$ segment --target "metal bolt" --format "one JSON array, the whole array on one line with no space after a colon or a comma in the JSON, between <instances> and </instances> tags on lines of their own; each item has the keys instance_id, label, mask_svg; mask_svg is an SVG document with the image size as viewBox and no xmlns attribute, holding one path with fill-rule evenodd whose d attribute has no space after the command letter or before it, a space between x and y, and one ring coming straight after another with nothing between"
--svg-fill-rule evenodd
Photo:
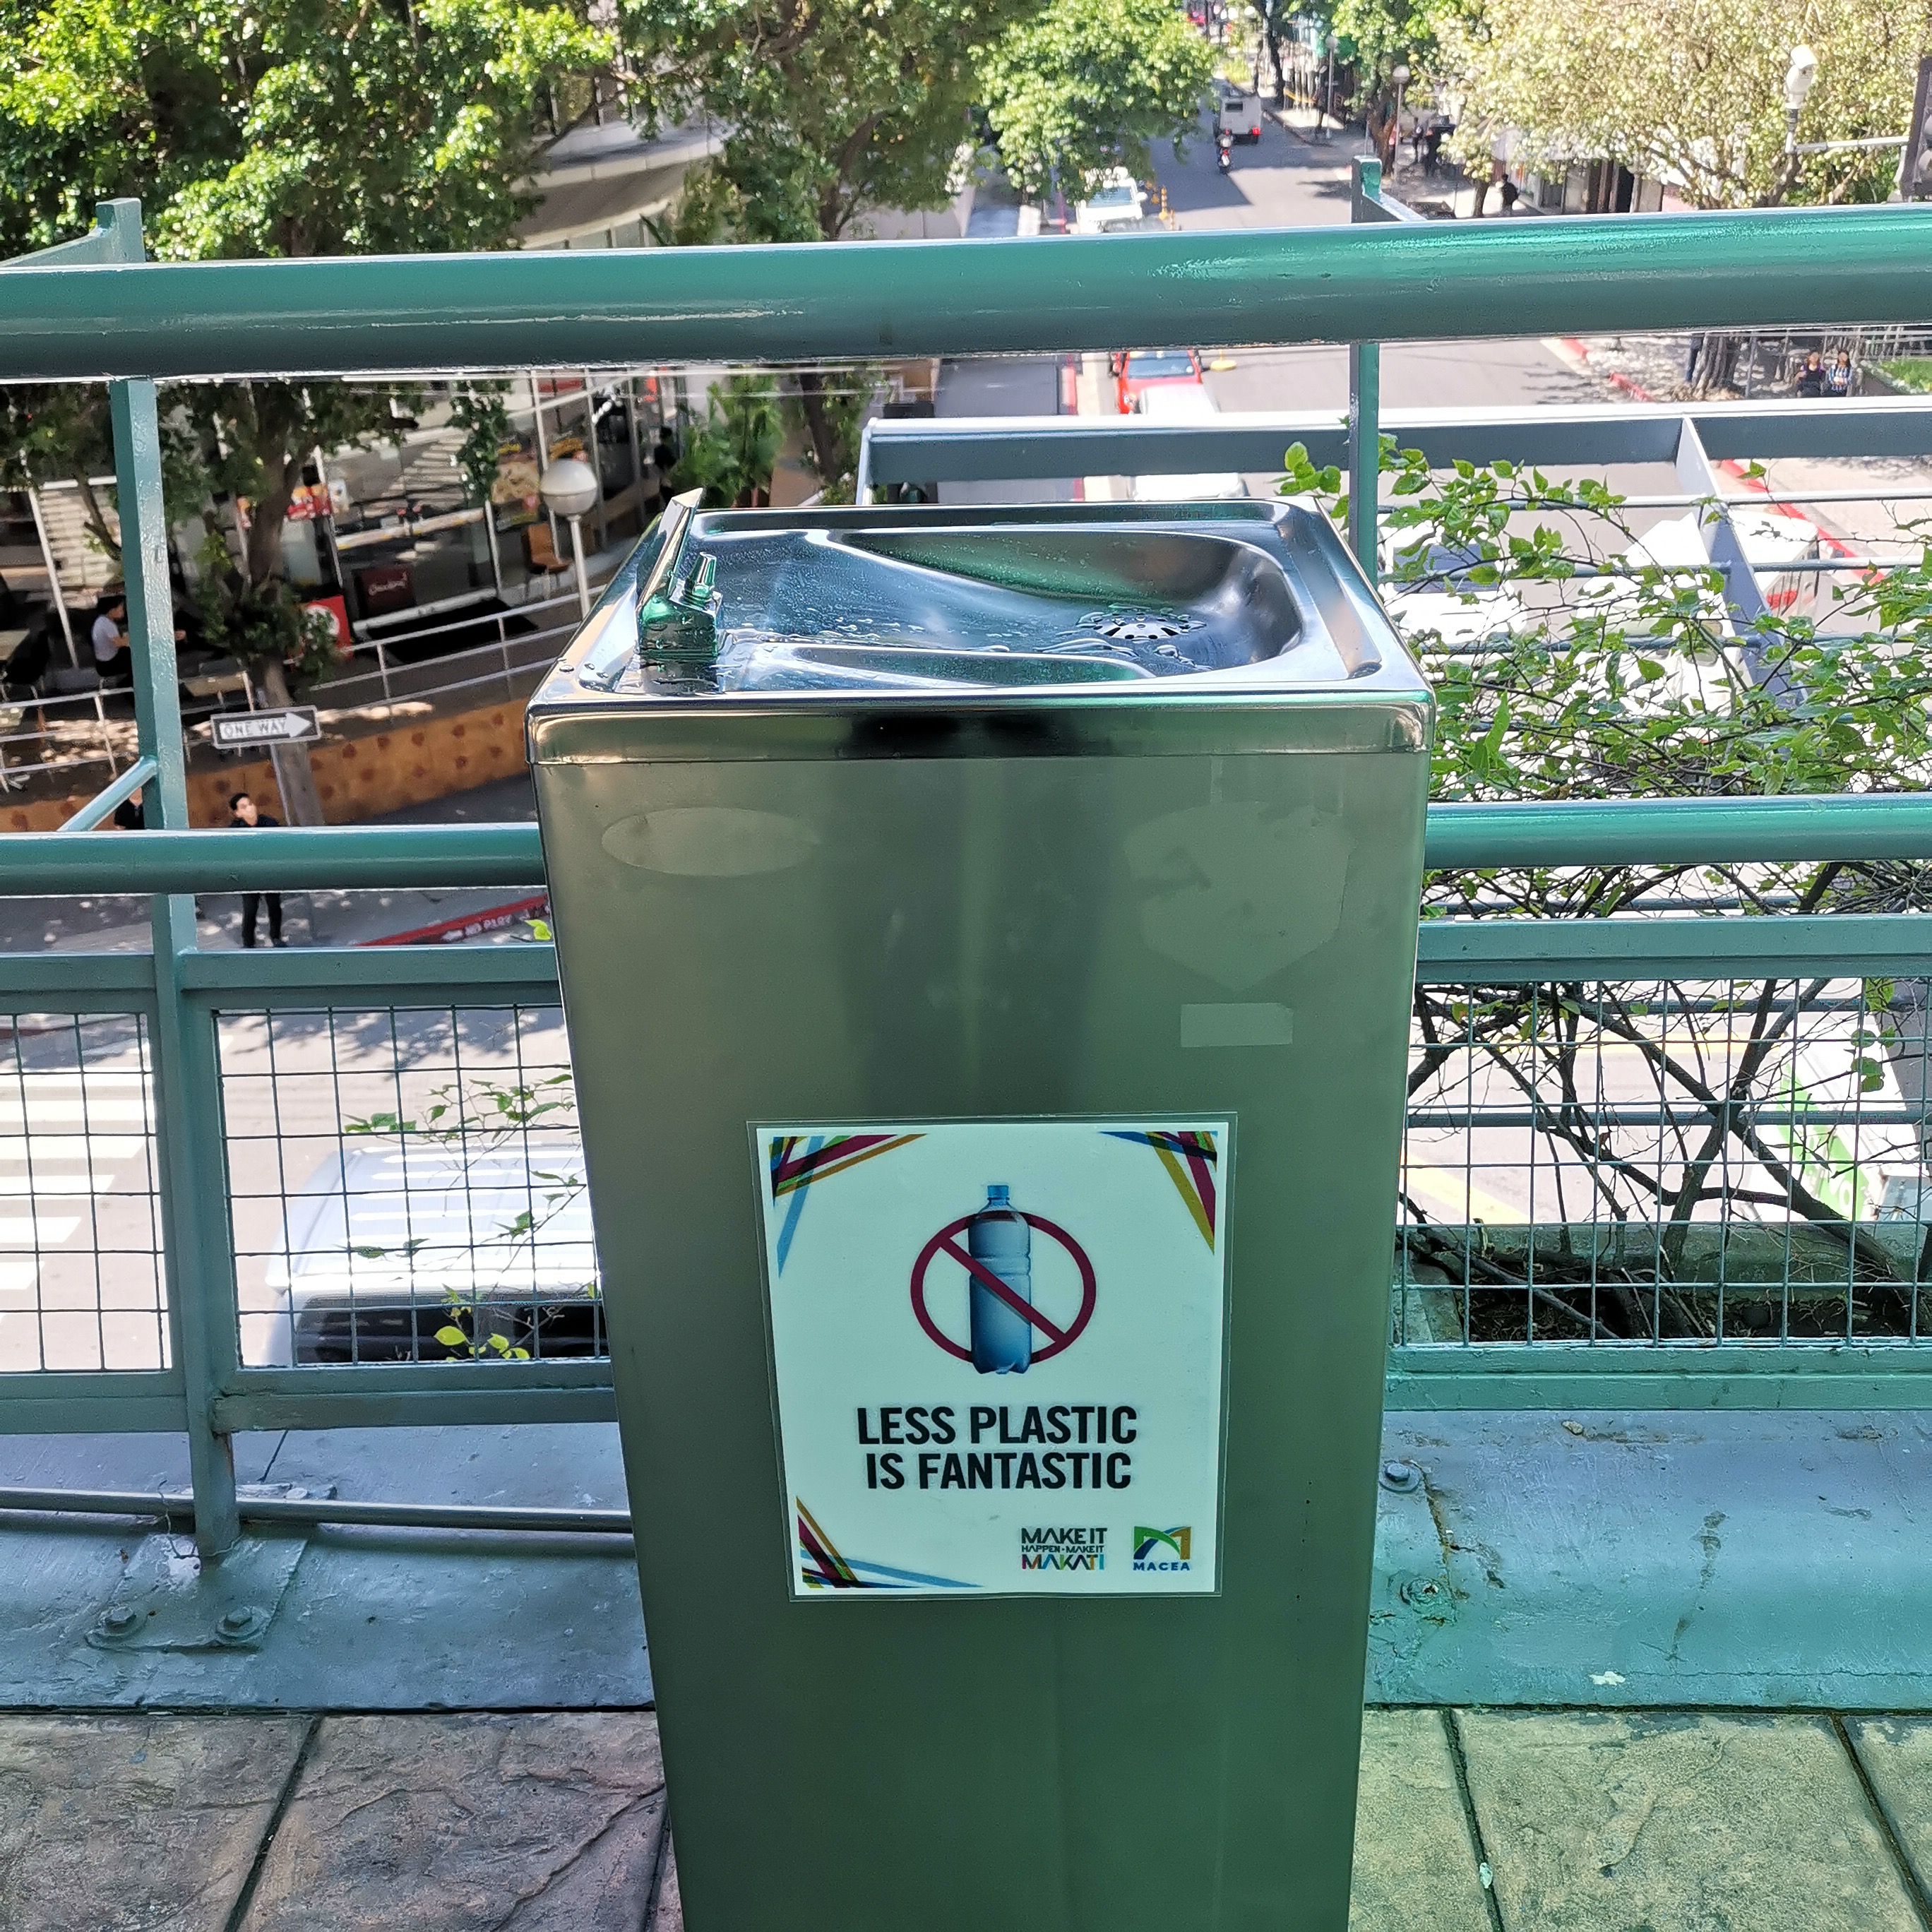
<instances>
[{"instance_id":1,"label":"metal bolt","mask_svg":"<svg viewBox=\"0 0 1932 1932\"><path fill-rule=\"evenodd\" d=\"M117 1604L109 1608L100 1618L100 1628L109 1634L123 1635L134 1628L139 1620L136 1611L125 1604Z\"/></svg>"},{"instance_id":2,"label":"metal bolt","mask_svg":"<svg viewBox=\"0 0 1932 1932\"><path fill-rule=\"evenodd\" d=\"M1398 1593L1403 1603L1412 1606L1432 1601L1440 1594L1440 1585L1436 1580L1418 1576L1412 1576L1404 1580L1399 1587Z\"/></svg>"},{"instance_id":3,"label":"metal bolt","mask_svg":"<svg viewBox=\"0 0 1932 1932\"><path fill-rule=\"evenodd\" d=\"M237 1636L247 1634L254 1624L257 1612L247 1606L236 1606L225 1611L220 1618L220 1629L224 1635Z\"/></svg>"},{"instance_id":4,"label":"metal bolt","mask_svg":"<svg viewBox=\"0 0 1932 1932\"><path fill-rule=\"evenodd\" d=\"M1423 1486L1424 1473L1417 1465L1407 1461L1391 1460L1382 1464L1379 1479L1382 1486L1391 1491L1400 1493L1412 1492Z\"/></svg>"}]
</instances>

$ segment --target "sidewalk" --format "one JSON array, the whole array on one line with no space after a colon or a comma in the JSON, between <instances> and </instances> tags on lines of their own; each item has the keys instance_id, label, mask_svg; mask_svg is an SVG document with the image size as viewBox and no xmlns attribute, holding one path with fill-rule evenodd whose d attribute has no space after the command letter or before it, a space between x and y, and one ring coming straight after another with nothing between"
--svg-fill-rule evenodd
<instances>
[{"instance_id":1,"label":"sidewalk","mask_svg":"<svg viewBox=\"0 0 1932 1932\"><path fill-rule=\"evenodd\" d=\"M194 1932L682 1932L654 1714L627 1712L369 1715L0 1717L0 1923L56 1932L138 1925ZM1923 1932L1932 1856L1932 1720L1403 1709L1366 1714L1351 1932L1679 1932L1744 1926L1760 1932Z\"/></svg>"}]
</instances>

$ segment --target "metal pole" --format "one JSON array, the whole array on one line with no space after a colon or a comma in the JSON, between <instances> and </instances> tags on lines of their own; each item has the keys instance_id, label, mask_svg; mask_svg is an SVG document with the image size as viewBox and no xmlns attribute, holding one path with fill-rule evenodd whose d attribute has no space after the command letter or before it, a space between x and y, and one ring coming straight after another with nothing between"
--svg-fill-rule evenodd
<instances>
[{"instance_id":1,"label":"metal pole","mask_svg":"<svg viewBox=\"0 0 1932 1932\"><path fill-rule=\"evenodd\" d=\"M632 486L637 492L638 523L640 531L648 520L644 507L642 478L643 465L637 418L635 370L627 370L624 378L624 404L632 467Z\"/></svg>"},{"instance_id":2,"label":"metal pole","mask_svg":"<svg viewBox=\"0 0 1932 1932\"><path fill-rule=\"evenodd\" d=\"M573 559L580 618L588 619L591 608L585 560L580 534L581 517L572 516L568 519Z\"/></svg>"},{"instance_id":3,"label":"metal pole","mask_svg":"<svg viewBox=\"0 0 1932 1932\"><path fill-rule=\"evenodd\" d=\"M197 1544L205 1558L218 1558L239 1537L231 1438L213 1427L213 1403L236 1365L236 1300L220 1111L220 1054L212 1010L195 1008L183 995L183 961L197 948L194 898L188 895L156 895L152 914L154 985L154 1074L164 1270L172 1346L184 1376ZM166 830L187 827L188 819L155 388L148 380L121 380L109 385L139 751L156 765L146 806L148 825ZM142 260L137 202L124 201L98 210L98 224L116 230L123 261Z\"/></svg>"},{"instance_id":4,"label":"metal pole","mask_svg":"<svg viewBox=\"0 0 1932 1932\"><path fill-rule=\"evenodd\" d=\"M526 371L533 419L533 442L539 476L548 467L548 454L542 420L542 410L536 374L533 369ZM556 518L545 504L544 511L550 533L552 551L554 554L557 531Z\"/></svg>"},{"instance_id":5,"label":"metal pole","mask_svg":"<svg viewBox=\"0 0 1932 1932\"><path fill-rule=\"evenodd\" d=\"M1372 587L1378 582L1378 524L1379 482L1379 343L1355 342L1349 348L1348 478L1348 536L1351 547ZM1382 169L1379 160L1358 158L1354 161L1351 214L1353 222L1362 220L1364 204L1380 195Z\"/></svg>"},{"instance_id":6,"label":"metal pole","mask_svg":"<svg viewBox=\"0 0 1932 1932\"><path fill-rule=\"evenodd\" d=\"M80 662L70 615L67 608L51 544L46 530L37 490L30 486L26 492L43 555L53 604L73 667L79 669Z\"/></svg>"},{"instance_id":7,"label":"metal pole","mask_svg":"<svg viewBox=\"0 0 1932 1932\"><path fill-rule=\"evenodd\" d=\"M590 369L584 369L586 425L584 459L598 477L599 490L596 510L599 550L608 548L608 536L601 460L598 447L597 411Z\"/></svg>"}]
</instances>

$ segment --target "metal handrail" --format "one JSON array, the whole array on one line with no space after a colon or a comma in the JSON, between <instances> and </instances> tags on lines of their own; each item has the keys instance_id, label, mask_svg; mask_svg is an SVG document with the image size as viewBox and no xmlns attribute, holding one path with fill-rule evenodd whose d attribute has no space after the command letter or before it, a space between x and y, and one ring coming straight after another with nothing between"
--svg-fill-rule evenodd
<instances>
[{"instance_id":1,"label":"metal handrail","mask_svg":"<svg viewBox=\"0 0 1932 1932\"><path fill-rule=\"evenodd\" d=\"M1932 859L1932 794L1688 800L1445 803L1430 807L1424 860L1431 868L1542 867L1790 860ZM261 830L238 839L229 830L126 832L82 846L62 833L16 833L0 839L0 893L26 895L84 892L166 892L542 884L544 877L540 837L534 824L496 824Z\"/></svg>"},{"instance_id":2,"label":"metal handrail","mask_svg":"<svg viewBox=\"0 0 1932 1932\"><path fill-rule=\"evenodd\" d=\"M1891 208L1496 224L1370 220L1354 229L958 244L922 243L160 266L141 263L137 208L107 205L94 234L0 276L0 380L110 379L135 657L139 755L156 764L150 832L0 838L0 892L152 894L152 950L0 958L0 1006L146 1015L151 1026L170 1368L9 1378L8 1426L187 1430L199 1539L213 1552L232 1542L242 1515L226 1438L239 1428L598 1417L610 1412L608 1363L400 1363L267 1370L240 1360L221 1118L218 1016L367 1001L383 1006L554 1002L555 956L547 946L229 953L200 947L190 892L534 884L544 878L540 838L530 824L190 831L174 676L154 377L458 369L547 362L748 361L1352 339L1357 373L1348 435L1325 427L1360 476L1372 478L1378 438L1375 344L1393 316L1414 338L1845 320L1910 320L1932 310L1932 208ZM1427 862L1438 868L1932 856L1932 796L1438 806L1430 814ZM1430 919L1420 943L1424 977L1721 976L1734 964L1756 974L1920 967L1932 956L1932 914L1559 920ZM1932 1400L1932 1376L1900 1354L1898 1373L1844 1352L1804 1363L1857 1395L1912 1384L1912 1400ZM1635 1349L1619 1354L1618 1389L1629 1396L1645 1377ZM1372 518L1353 544L1373 568ZM1678 439L1646 418L1666 460ZM1357 188L1372 200L1379 182L1364 166Z\"/></svg>"},{"instance_id":3,"label":"metal handrail","mask_svg":"<svg viewBox=\"0 0 1932 1932\"><path fill-rule=\"evenodd\" d=\"M1914 321L1932 310L1932 208L1906 206L1585 218L1547 223L1363 224L1356 226L953 242L918 242L78 266L16 266L0 272L0 380L380 373L638 361L740 362L1083 350L1291 340L1376 342L1390 332L1417 340L1687 327Z\"/></svg>"}]
</instances>

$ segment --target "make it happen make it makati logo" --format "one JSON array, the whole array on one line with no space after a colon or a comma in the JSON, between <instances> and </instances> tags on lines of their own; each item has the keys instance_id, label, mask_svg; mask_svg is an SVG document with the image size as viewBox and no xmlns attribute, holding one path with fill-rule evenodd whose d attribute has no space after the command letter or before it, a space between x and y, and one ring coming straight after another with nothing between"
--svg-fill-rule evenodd
<instances>
[{"instance_id":1,"label":"make it happen make it makati logo","mask_svg":"<svg viewBox=\"0 0 1932 1932\"><path fill-rule=\"evenodd\" d=\"M1105 1570L1106 1531L1103 1526L1022 1528L1019 1532L1020 1562L1022 1570L1098 1572Z\"/></svg>"},{"instance_id":2,"label":"make it happen make it makati logo","mask_svg":"<svg viewBox=\"0 0 1932 1932\"><path fill-rule=\"evenodd\" d=\"M1191 1570L1191 1526L1161 1528L1137 1526L1134 1531L1132 1567L1135 1572L1185 1572Z\"/></svg>"}]
</instances>

